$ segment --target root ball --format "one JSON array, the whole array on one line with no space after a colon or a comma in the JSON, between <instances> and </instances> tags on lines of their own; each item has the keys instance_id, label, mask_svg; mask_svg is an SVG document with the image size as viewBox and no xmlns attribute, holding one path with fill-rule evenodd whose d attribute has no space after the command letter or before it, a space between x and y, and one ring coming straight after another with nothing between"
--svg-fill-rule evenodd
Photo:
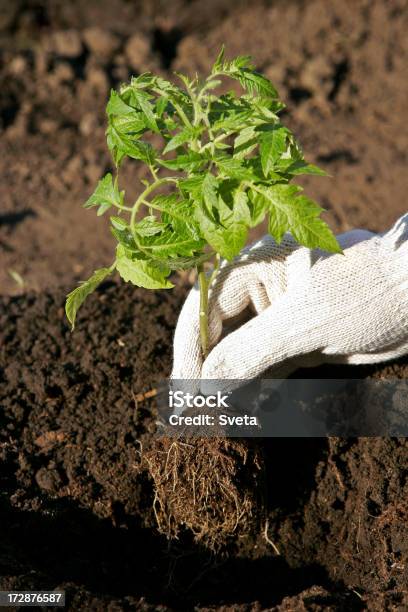
<instances>
[{"instance_id":1,"label":"root ball","mask_svg":"<svg viewBox=\"0 0 408 612\"><path fill-rule=\"evenodd\" d=\"M159 530L170 538L177 537L183 527L191 531L196 541L213 550L220 550L231 538L253 533L258 527L263 512L264 494L264 464L262 455L257 445L245 440L219 437L211 438L185 437L181 440L164 437L156 439L155 444L144 455L155 487L154 510Z\"/></svg>"}]
</instances>

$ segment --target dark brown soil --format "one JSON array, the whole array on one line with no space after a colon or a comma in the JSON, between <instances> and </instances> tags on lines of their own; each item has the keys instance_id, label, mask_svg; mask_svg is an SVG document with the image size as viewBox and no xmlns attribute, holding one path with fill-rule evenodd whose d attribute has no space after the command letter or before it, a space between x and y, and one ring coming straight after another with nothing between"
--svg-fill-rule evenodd
<instances>
[{"instance_id":1,"label":"dark brown soil","mask_svg":"<svg viewBox=\"0 0 408 612\"><path fill-rule=\"evenodd\" d=\"M70 333L62 311L64 292L0 298L1 450L0 588L67 588L71 609L102 609L134 609L144 597L146 608L160 604L177 610L196 606L200 609L227 604L233 609L301 609L319 609L376 609L407 604L407 493L408 442L401 439L297 439L274 439L259 442L266 462L268 509L264 522L251 537L231 539L227 549L215 556L193 542L190 531L184 527L171 545L157 532L153 510L153 487L142 458L155 443L154 431L155 409L153 400L135 401L137 395L156 387L158 380L169 374L171 337L181 299L175 292L150 293L108 283L84 306L75 334ZM408 361L393 366L353 368L353 377L408 373ZM342 377L341 368L315 370L315 376ZM281 553L278 557L269 538Z\"/></svg>"},{"instance_id":2,"label":"dark brown soil","mask_svg":"<svg viewBox=\"0 0 408 612\"><path fill-rule=\"evenodd\" d=\"M271 76L288 106L287 122L299 137L309 158L329 170L332 179L305 179L308 192L328 209L328 219L338 232L357 226L384 231L406 207L407 8L405 0L287 0L176 0L172 1L80 0L0 0L0 445L0 589L66 589L69 610L221 610L226 611L295 610L406 610L408 606L408 442L404 439L277 439L258 442L264 459L266 515L251 535L230 538L223 550L213 555L184 527L172 543L158 533L153 508L154 486L143 457L155 446L155 400L136 401L138 394L151 390L170 370L172 333L185 291L149 293L109 282L83 307L76 332L71 335L63 314L64 294L78 281L112 260L113 243L105 221L80 207L110 163L104 140L104 108L109 90L131 74L153 69L168 75L172 70L205 71L224 42L229 54L251 53L258 67ZM408 360L369 368L321 368L298 376L335 377L408 377ZM138 191L139 172L133 163L124 169L125 186L132 196ZM20 288L9 272L18 272L25 283Z\"/></svg>"}]
</instances>

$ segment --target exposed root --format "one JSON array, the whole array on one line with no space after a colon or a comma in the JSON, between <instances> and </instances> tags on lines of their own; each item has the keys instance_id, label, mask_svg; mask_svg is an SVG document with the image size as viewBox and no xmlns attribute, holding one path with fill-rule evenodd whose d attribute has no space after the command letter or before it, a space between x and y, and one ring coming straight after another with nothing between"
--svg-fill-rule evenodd
<instances>
[{"instance_id":1,"label":"exposed root","mask_svg":"<svg viewBox=\"0 0 408 612\"><path fill-rule=\"evenodd\" d=\"M263 509L263 457L256 445L243 440L223 438L194 438L172 439L163 437L157 439L154 446L143 454L155 486L154 511L159 530L170 538L177 537L182 526L192 531L196 540L215 550L220 548L232 537L236 537L253 532L254 528L258 528Z\"/></svg>"},{"instance_id":2,"label":"exposed root","mask_svg":"<svg viewBox=\"0 0 408 612\"><path fill-rule=\"evenodd\" d=\"M276 554L276 555L280 556L281 553L275 543L270 539L268 534L269 528L269 519L265 521L264 531L263 533L265 541L272 547Z\"/></svg>"}]
</instances>

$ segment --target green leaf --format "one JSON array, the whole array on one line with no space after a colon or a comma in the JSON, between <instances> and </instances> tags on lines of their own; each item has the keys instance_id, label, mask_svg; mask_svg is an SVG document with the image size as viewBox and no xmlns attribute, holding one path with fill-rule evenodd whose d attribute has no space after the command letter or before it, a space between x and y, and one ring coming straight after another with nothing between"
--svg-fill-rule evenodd
<instances>
[{"instance_id":1,"label":"green leaf","mask_svg":"<svg viewBox=\"0 0 408 612\"><path fill-rule=\"evenodd\" d=\"M147 71L137 76L132 76L130 86L126 85L122 86L121 91L127 90L130 95L134 89L143 89L147 87L152 86L155 84L157 77L151 72Z\"/></svg>"},{"instance_id":2,"label":"green leaf","mask_svg":"<svg viewBox=\"0 0 408 612\"><path fill-rule=\"evenodd\" d=\"M118 133L122 134L126 136L130 135L143 134L148 127L145 119L142 114L132 110L132 113L128 114L124 114L110 119L110 123Z\"/></svg>"},{"instance_id":3,"label":"green leaf","mask_svg":"<svg viewBox=\"0 0 408 612\"><path fill-rule=\"evenodd\" d=\"M231 210L219 197L218 208L221 224L209 218L202 204L198 203L194 210L194 214L202 233L209 244L223 257L230 260L239 253L245 244L247 237L247 229L242 220L240 210Z\"/></svg>"},{"instance_id":4,"label":"green leaf","mask_svg":"<svg viewBox=\"0 0 408 612\"><path fill-rule=\"evenodd\" d=\"M223 61L218 70L223 73L230 75L230 73L237 72L243 69L252 69L253 67L251 62L251 58L248 54L247 56L242 55L230 60Z\"/></svg>"},{"instance_id":5,"label":"green leaf","mask_svg":"<svg viewBox=\"0 0 408 612\"><path fill-rule=\"evenodd\" d=\"M299 175L305 174L323 176L329 175L324 170L313 164L308 164L307 162L298 160L292 163L285 168L285 172L294 176Z\"/></svg>"},{"instance_id":6,"label":"green leaf","mask_svg":"<svg viewBox=\"0 0 408 612\"><path fill-rule=\"evenodd\" d=\"M250 92L250 93L265 97L276 98L278 97L278 93L270 81L262 75L254 71L245 69L240 71L235 75L234 73L229 74L233 78L237 78L243 88Z\"/></svg>"},{"instance_id":7,"label":"green leaf","mask_svg":"<svg viewBox=\"0 0 408 612\"><path fill-rule=\"evenodd\" d=\"M143 161L149 165L153 165L155 160L155 151L149 143L134 139L120 132L116 129L114 124L111 124L108 129L107 134L107 140L109 149L112 151L114 157L115 163L119 163L124 156Z\"/></svg>"},{"instance_id":8,"label":"green leaf","mask_svg":"<svg viewBox=\"0 0 408 612\"><path fill-rule=\"evenodd\" d=\"M124 192L119 192L119 190L116 181L114 182L111 173L108 173L100 180L94 192L83 205L86 208L90 208L95 206L99 206L98 212L98 216L103 214L113 205L123 205Z\"/></svg>"},{"instance_id":9,"label":"green leaf","mask_svg":"<svg viewBox=\"0 0 408 612\"><path fill-rule=\"evenodd\" d=\"M202 190L202 186L204 179L206 175L202 174L191 176L185 179L181 178L178 184L180 191L187 196L191 196L193 200L198 200L201 198Z\"/></svg>"},{"instance_id":10,"label":"green leaf","mask_svg":"<svg viewBox=\"0 0 408 612\"><path fill-rule=\"evenodd\" d=\"M171 224L175 232L184 232L186 225L189 232L194 239L198 240L199 236L198 231L193 219L193 202L189 199L184 199L178 194L172 194L170 195L160 195L155 197L150 203L151 208L161 212L163 222Z\"/></svg>"},{"instance_id":11,"label":"green leaf","mask_svg":"<svg viewBox=\"0 0 408 612\"><path fill-rule=\"evenodd\" d=\"M272 129L262 132L260 136L260 152L263 174L267 177L277 161L286 150L286 145L287 129L279 125L277 126L273 126Z\"/></svg>"},{"instance_id":12,"label":"green leaf","mask_svg":"<svg viewBox=\"0 0 408 612\"><path fill-rule=\"evenodd\" d=\"M241 131L243 125L247 124L253 113L252 109L245 109L238 112L234 112L226 113L225 116L215 121L212 125L212 127L215 132L220 130L229 131Z\"/></svg>"},{"instance_id":13,"label":"green leaf","mask_svg":"<svg viewBox=\"0 0 408 612\"><path fill-rule=\"evenodd\" d=\"M250 188L249 193L249 202L250 214L251 220L250 227L255 227L261 223L262 223L269 209L270 205L269 201L262 195Z\"/></svg>"},{"instance_id":14,"label":"green leaf","mask_svg":"<svg viewBox=\"0 0 408 612\"><path fill-rule=\"evenodd\" d=\"M109 102L108 103L106 109L108 116L113 115L129 115L130 113L134 113L134 109L123 101L119 93L114 90L111 90Z\"/></svg>"},{"instance_id":15,"label":"green leaf","mask_svg":"<svg viewBox=\"0 0 408 612\"><path fill-rule=\"evenodd\" d=\"M146 92L136 88L133 88L131 93L132 93L131 99L136 108L140 109L144 115L148 126L153 132L160 133L156 120L154 112L154 105L150 101L151 96Z\"/></svg>"},{"instance_id":16,"label":"green leaf","mask_svg":"<svg viewBox=\"0 0 408 612\"><path fill-rule=\"evenodd\" d=\"M72 331L75 326L75 322L78 310L85 300L98 286L108 275L112 273L113 267L110 268L103 268L95 271L91 277L86 281L82 282L79 286L68 294L65 306L66 315L71 325Z\"/></svg>"},{"instance_id":17,"label":"green leaf","mask_svg":"<svg viewBox=\"0 0 408 612\"><path fill-rule=\"evenodd\" d=\"M177 148L187 142L192 140L194 138L199 134L200 130L195 129L191 129L186 127L170 139L162 153L165 154Z\"/></svg>"},{"instance_id":18,"label":"green leaf","mask_svg":"<svg viewBox=\"0 0 408 612\"><path fill-rule=\"evenodd\" d=\"M110 174L103 178L85 206L98 206L99 215L114 205L122 211L111 217L111 231L118 242L117 267L123 278L141 286L155 288L171 286L167 278L171 270L192 267L209 257L208 247L230 260L245 246L249 228L257 226L269 215L269 229L279 242L286 231L290 231L298 242L312 248L318 247L338 252L340 247L320 215L322 208L300 193L300 188L289 184L297 174L325 174L318 167L305 161L301 148L290 131L282 125L277 113L284 107L272 83L256 71L249 56L240 56L227 61L222 47L208 79L201 81L196 77L179 76L184 85L180 87L150 72L134 77L117 92L112 91L106 110L108 116L107 143L117 167L126 156L140 161L149 166L155 179L158 171L166 177L166 167L173 187L171 195L156 195L163 182L141 181L147 189L140 211L145 215L130 228L128 219L130 210L123 205L124 196ZM246 91L239 95L232 91L216 96L216 88L225 80L224 76L237 80ZM159 154L148 141L152 131L164 140Z\"/></svg>"},{"instance_id":19,"label":"green leaf","mask_svg":"<svg viewBox=\"0 0 408 612\"><path fill-rule=\"evenodd\" d=\"M134 228L137 234L142 237L146 237L153 236L162 232L166 228L167 224L159 222L154 216L145 216L142 220L135 224Z\"/></svg>"},{"instance_id":20,"label":"green leaf","mask_svg":"<svg viewBox=\"0 0 408 612\"><path fill-rule=\"evenodd\" d=\"M182 89L178 87L174 84L159 76L155 76L152 85L152 90L166 96L170 102L175 102L179 104L183 107L183 110L188 112L189 109L192 109L192 103L190 97Z\"/></svg>"},{"instance_id":21,"label":"green leaf","mask_svg":"<svg viewBox=\"0 0 408 612\"><path fill-rule=\"evenodd\" d=\"M186 270L191 269L207 261L213 257L214 253L212 252L210 253L201 253L195 256L189 257L177 257L167 258L162 260L158 259L154 261L160 262L165 265L172 270Z\"/></svg>"},{"instance_id":22,"label":"green leaf","mask_svg":"<svg viewBox=\"0 0 408 612\"><path fill-rule=\"evenodd\" d=\"M213 215L213 209L218 207L218 196L217 192L218 188L218 182L214 175L207 173L202 183L202 194L206 207L207 213L212 219Z\"/></svg>"},{"instance_id":23,"label":"green leaf","mask_svg":"<svg viewBox=\"0 0 408 612\"><path fill-rule=\"evenodd\" d=\"M221 70L223 65L225 53L225 47L226 46L222 45L221 49L213 65L212 70L212 74Z\"/></svg>"},{"instance_id":24,"label":"green leaf","mask_svg":"<svg viewBox=\"0 0 408 612\"><path fill-rule=\"evenodd\" d=\"M111 224L112 222L113 227L121 231L125 230L129 228L129 226L125 219L121 218L123 217L112 216L110 218Z\"/></svg>"},{"instance_id":25,"label":"green leaf","mask_svg":"<svg viewBox=\"0 0 408 612\"><path fill-rule=\"evenodd\" d=\"M157 258L162 259L167 257L184 256L189 256L194 255L196 251L200 250L204 245L202 240L197 241L195 237L191 235L188 227L184 223L184 226L180 226L177 233L170 229L166 229L159 234L149 237L145 237L140 240L140 244L141 248L144 252L149 253L152 258Z\"/></svg>"},{"instance_id":26,"label":"green leaf","mask_svg":"<svg viewBox=\"0 0 408 612\"><path fill-rule=\"evenodd\" d=\"M327 225L320 217L323 209L312 200L300 194L300 187L293 185L275 185L268 188L257 186L261 196L269 203L269 231L276 240L280 243L285 232L289 231L298 243L310 248L320 248L327 251L339 253L341 249L335 237Z\"/></svg>"},{"instance_id":27,"label":"green leaf","mask_svg":"<svg viewBox=\"0 0 408 612\"><path fill-rule=\"evenodd\" d=\"M168 105L168 98L163 96L158 99L156 103L155 111L158 117L161 118L166 109Z\"/></svg>"},{"instance_id":28,"label":"green leaf","mask_svg":"<svg viewBox=\"0 0 408 612\"><path fill-rule=\"evenodd\" d=\"M167 289L175 286L166 278L170 273L170 269L164 265L153 261L145 260L136 257L129 258L124 248L118 244L117 251L116 268L120 275L126 282L130 282L134 285L148 289Z\"/></svg>"},{"instance_id":29,"label":"green leaf","mask_svg":"<svg viewBox=\"0 0 408 612\"><path fill-rule=\"evenodd\" d=\"M191 205L188 201L181 199L178 194L171 194L169 195L159 195L152 199L151 206L154 209L169 215L174 218L178 219L181 221L185 222L190 212Z\"/></svg>"},{"instance_id":30,"label":"green leaf","mask_svg":"<svg viewBox=\"0 0 408 612\"><path fill-rule=\"evenodd\" d=\"M200 169L204 164L208 162L208 157L204 156L204 155L197 152L190 152L185 155L178 155L175 159L169 160L158 159L157 162L161 165L169 169L174 170L184 170L187 172L194 172Z\"/></svg>"},{"instance_id":31,"label":"green leaf","mask_svg":"<svg viewBox=\"0 0 408 612\"><path fill-rule=\"evenodd\" d=\"M217 79L213 79L211 80L207 80L206 85L206 90L212 90L220 86L222 82L221 80Z\"/></svg>"},{"instance_id":32,"label":"green leaf","mask_svg":"<svg viewBox=\"0 0 408 612\"><path fill-rule=\"evenodd\" d=\"M114 227L111 227L111 232L118 242L121 245L129 252L137 254L141 254L139 247L135 244L134 238L129 228L124 229L120 230Z\"/></svg>"},{"instance_id":33,"label":"green leaf","mask_svg":"<svg viewBox=\"0 0 408 612\"><path fill-rule=\"evenodd\" d=\"M234 216L236 220L241 222L245 224L246 226L251 227L252 224L251 213L249 206L248 196L245 191L237 190L234 195Z\"/></svg>"},{"instance_id":34,"label":"green leaf","mask_svg":"<svg viewBox=\"0 0 408 612\"><path fill-rule=\"evenodd\" d=\"M223 154L219 156L214 157L214 161L221 173L228 177L237 179L242 180L253 180L255 177L251 169L251 168L245 166L242 160Z\"/></svg>"},{"instance_id":35,"label":"green leaf","mask_svg":"<svg viewBox=\"0 0 408 612\"><path fill-rule=\"evenodd\" d=\"M240 159L251 153L255 149L258 144L258 135L254 126L249 126L242 129L238 136L234 139L234 157Z\"/></svg>"}]
</instances>

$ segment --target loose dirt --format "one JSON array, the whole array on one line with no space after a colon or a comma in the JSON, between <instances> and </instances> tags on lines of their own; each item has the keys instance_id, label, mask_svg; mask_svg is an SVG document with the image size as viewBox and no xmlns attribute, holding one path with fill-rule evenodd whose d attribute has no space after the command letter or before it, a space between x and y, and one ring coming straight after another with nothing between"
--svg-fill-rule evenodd
<instances>
[{"instance_id":1,"label":"loose dirt","mask_svg":"<svg viewBox=\"0 0 408 612\"><path fill-rule=\"evenodd\" d=\"M406 476L408 443L403 439L270 439L259 442L268 503L263 519L252 533L233 536L217 555L195 541L191 529L197 531L197 515L176 507L186 526L178 523L178 538L170 543L158 533L153 508L155 491L145 456L156 449L154 397L138 403L135 397L155 388L159 380L169 374L171 362L171 336L182 298L174 292L148 292L109 282L92 297L81 312L75 334L71 334L63 314L64 291L0 298L0 406L0 489L1 493L0 584L1 588L67 588L72 609L106 609L108 603L124 609L162 605L174 610L230 605L232 609L291 609L306 600L305 609L363 609L366 601L371 609L384 609L385 604L406 604L408 534L406 528L408 486ZM390 365L352 368L354 378L408 375L408 360ZM344 367L313 370L315 377L343 378Z\"/></svg>"},{"instance_id":2,"label":"loose dirt","mask_svg":"<svg viewBox=\"0 0 408 612\"><path fill-rule=\"evenodd\" d=\"M104 137L104 109L109 91L132 74L154 69L167 76L174 70L206 72L223 42L229 54L251 53L258 67L274 81L289 108L284 119L300 138L307 157L325 167L333 178L303 180L308 193L328 209L327 218L337 232L360 226L381 232L406 210L406 99L407 16L406 1L304 1L181 0L163 2L18 0L0 3L0 319L0 589L66 589L70 609L75 610L358 610L403 610L408 608L407 464L408 444L405 439L278 439L261 441L264 514L254 530L232 534L216 555L194 537L190 525L179 525L178 538L170 542L159 534L153 508L155 486L145 457L155 444L155 398L138 401L137 396L151 390L170 372L172 332L186 290L150 293L106 282L80 313L77 330L71 335L63 314L64 294L79 280L112 261L113 243L105 220L80 208L99 178L111 168ZM335 377L408 377L408 360L369 368L321 368L297 376ZM131 163L123 168L123 183L131 199L138 192L140 173ZM234 476L234 487L241 485L239 470ZM22 277L23 288L16 281L15 271Z\"/></svg>"}]
</instances>

